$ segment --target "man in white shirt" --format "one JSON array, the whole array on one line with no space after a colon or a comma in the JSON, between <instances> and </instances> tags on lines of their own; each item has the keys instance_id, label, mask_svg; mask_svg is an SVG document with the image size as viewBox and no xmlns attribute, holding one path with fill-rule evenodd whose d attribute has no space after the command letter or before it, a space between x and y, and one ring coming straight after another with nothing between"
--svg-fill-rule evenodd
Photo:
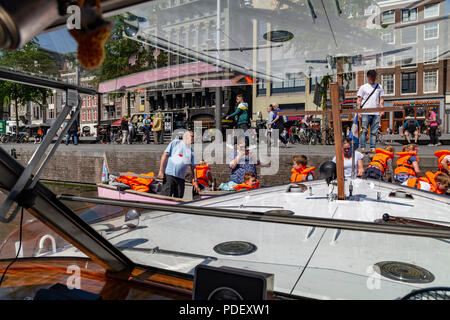
<instances>
[{"instance_id":1,"label":"man in white shirt","mask_svg":"<svg viewBox=\"0 0 450 320\"><path fill-rule=\"evenodd\" d=\"M368 82L360 87L357 94L357 109L374 108L384 108L384 90L376 81L377 74L375 70L369 70L367 73ZM366 136L370 127L370 143L371 151L375 153L376 143L376 134L380 125L380 117L384 115L384 112L376 112L374 113L369 113L359 114L359 117L362 119L361 124L362 130L360 140L361 151L365 154L366 140Z\"/></svg>"}]
</instances>

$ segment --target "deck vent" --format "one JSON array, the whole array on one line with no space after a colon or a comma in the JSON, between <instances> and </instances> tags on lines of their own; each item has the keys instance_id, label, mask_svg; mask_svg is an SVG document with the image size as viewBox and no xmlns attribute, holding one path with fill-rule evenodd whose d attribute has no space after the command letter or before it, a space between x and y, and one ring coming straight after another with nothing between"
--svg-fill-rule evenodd
<instances>
[{"instance_id":1,"label":"deck vent","mask_svg":"<svg viewBox=\"0 0 450 320\"><path fill-rule=\"evenodd\" d=\"M386 278L403 282L412 283L429 283L434 281L434 275L426 269L410 264L401 262L393 261L383 261L375 264L374 270Z\"/></svg>"},{"instance_id":2,"label":"deck vent","mask_svg":"<svg viewBox=\"0 0 450 320\"><path fill-rule=\"evenodd\" d=\"M291 192L302 193L308 190L308 187L306 185L302 184L294 183L295 184L290 184L286 190L286 192Z\"/></svg>"},{"instance_id":3,"label":"deck vent","mask_svg":"<svg viewBox=\"0 0 450 320\"><path fill-rule=\"evenodd\" d=\"M412 195L412 194L406 192L401 190L396 190L389 193L389 197L398 198L413 200L414 199Z\"/></svg>"},{"instance_id":4,"label":"deck vent","mask_svg":"<svg viewBox=\"0 0 450 320\"><path fill-rule=\"evenodd\" d=\"M232 255L236 256L245 255L255 252L258 248L253 244L248 242L240 241L230 241L228 242L224 242L217 245L213 248L215 252L216 252L223 255Z\"/></svg>"},{"instance_id":5,"label":"deck vent","mask_svg":"<svg viewBox=\"0 0 450 320\"><path fill-rule=\"evenodd\" d=\"M295 214L294 212L290 210L276 209L275 210L271 210L264 212L267 214L279 215L284 216L290 216Z\"/></svg>"}]
</instances>

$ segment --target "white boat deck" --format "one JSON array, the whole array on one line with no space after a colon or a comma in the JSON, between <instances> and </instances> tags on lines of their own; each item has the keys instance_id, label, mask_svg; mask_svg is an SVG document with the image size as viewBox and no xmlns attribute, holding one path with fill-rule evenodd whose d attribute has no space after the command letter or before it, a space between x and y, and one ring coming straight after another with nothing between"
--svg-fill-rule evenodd
<instances>
[{"instance_id":1,"label":"white boat deck","mask_svg":"<svg viewBox=\"0 0 450 320\"><path fill-rule=\"evenodd\" d=\"M275 274L275 291L313 298L330 299L397 299L420 287L450 286L450 240L333 229L221 218L153 211L142 214L138 228L109 232L105 223L93 226L114 244L124 249L124 253L137 263L193 274L196 264L207 264L215 266L229 266ZM264 188L206 199L186 204L194 206L228 208L237 210L265 212L274 209L292 210L296 215L373 222L385 213L394 216L431 220L450 225L450 198L389 184L360 180L354 180L354 200L328 201L329 187L322 181L315 181L304 184L311 186L312 194L309 190L303 193L286 193L287 185ZM383 261L397 261L417 265L431 272L435 278L432 283L410 283L388 279L374 272L374 264ZM246 241L255 245L258 250L246 255L236 256L219 254L213 250L215 245L229 241ZM137 251L141 248L151 249L156 247L160 249L205 256L204 257ZM412 194L414 199L389 198L389 192L400 188ZM124 224L124 216L107 222L117 227ZM63 254L74 255L73 250L69 249ZM377 201L377 191L382 196Z\"/></svg>"}]
</instances>

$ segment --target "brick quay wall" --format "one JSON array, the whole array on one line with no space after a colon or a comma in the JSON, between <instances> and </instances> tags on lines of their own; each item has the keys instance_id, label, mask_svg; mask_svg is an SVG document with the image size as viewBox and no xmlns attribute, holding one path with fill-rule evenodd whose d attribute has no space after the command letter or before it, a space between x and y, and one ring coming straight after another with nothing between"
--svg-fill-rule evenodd
<instances>
[{"instance_id":1,"label":"brick quay wall","mask_svg":"<svg viewBox=\"0 0 450 320\"><path fill-rule=\"evenodd\" d=\"M100 183L104 153L106 155L111 172L124 172L129 171L137 173L145 173L153 171L158 174L161 155L164 150L165 146L145 145L88 145L70 146L61 145L48 164L41 178L45 179L92 183ZM291 157L296 154L305 154L309 160L309 165L315 166L318 174L318 169L322 162L333 159L335 149L331 146L295 146L291 148L281 148L279 158L279 169L276 174L266 175L260 175L261 168L258 168L258 175L262 185L271 185L289 182L292 164ZM425 171L437 169L437 159L433 154L435 150L430 147L422 147L419 154L421 170ZM17 159L22 165L26 164L31 157L36 146L16 144L17 145L1 145L9 153L12 148L16 149ZM226 164L211 164L212 172L218 183L229 181L230 169ZM368 154L363 161L367 164L370 160ZM400 147L396 147L396 151L400 151Z\"/></svg>"}]
</instances>

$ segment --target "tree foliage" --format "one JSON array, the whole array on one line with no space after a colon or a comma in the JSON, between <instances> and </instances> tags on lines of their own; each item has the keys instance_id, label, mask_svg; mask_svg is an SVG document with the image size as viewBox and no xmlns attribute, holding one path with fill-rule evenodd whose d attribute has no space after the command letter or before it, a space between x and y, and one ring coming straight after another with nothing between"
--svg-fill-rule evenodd
<instances>
[{"instance_id":1,"label":"tree foliage","mask_svg":"<svg viewBox=\"0 0 450 320\"><path fill-rule=\"evenodd\" d=\"M105 44L105 58L101 66L90 73L95 76L95 84L122 76L123 76L161 66L167 57L164 53L160 53L156 62L153 56L154 48L137 41L127 38L123 36L127 28L126 15L120 15L110 18L113 26L110 37Z\"/></svg>"},{"instance_id":2,"label":"tree foliage","mask_svg":"<svg viewBox=\"0 0 450 320\"><path fill-rule=\"evenodd\" d=\"M23 48L13 51L1 50L0 61L0 67L11 69L15 71L33 74L37 76L56 76L58 72L58 66L53 56L48 52L40 48L38 40L34 39L26 44ZM46 98L52 92L48 89L31 86L23 84L6 81L0 81L0 100L4 105L13 102L15 103L16 119L17 123L16 130L18 130L18 106L27 104L33 102L45 108L46 104Z\"/></svg>"}]
</instances>

